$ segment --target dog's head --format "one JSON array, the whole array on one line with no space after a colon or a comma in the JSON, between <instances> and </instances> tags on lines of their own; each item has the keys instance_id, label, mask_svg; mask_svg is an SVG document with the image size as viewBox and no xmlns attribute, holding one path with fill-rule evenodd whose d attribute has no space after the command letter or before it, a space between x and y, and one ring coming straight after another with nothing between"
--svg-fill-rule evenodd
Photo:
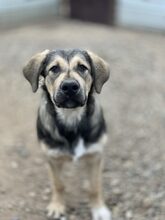
<instances>
[{"instance_id":1,"label":"dog's head","mask_svg":"<svg viewBox=\"0 0 165 220\"><path fill-rule=\"evenodd\" d=\"M57 107L68 108L73 108L82 106L86 103L88 96L89 92L93 89L98 93L100 93L103 85L109 78L109 65L102 59L93 53L85 50L73 49L75 50L58 50L52 51L46 50L33 56L24 68L23 71L25 77L30 83L32 87L33 92L37 92L39 81L39 77L42 76L44 77L44 84L50 96L52 101Z\"/></svg>"}]
</instances>

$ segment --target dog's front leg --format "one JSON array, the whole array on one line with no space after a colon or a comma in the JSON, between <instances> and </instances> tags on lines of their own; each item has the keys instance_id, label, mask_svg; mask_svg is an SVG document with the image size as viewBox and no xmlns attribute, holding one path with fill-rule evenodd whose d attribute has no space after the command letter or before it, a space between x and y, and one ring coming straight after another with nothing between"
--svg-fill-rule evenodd
<instances>
[{"instance_id":1,"label":"dog's front leg","mask_svg":"<svg viewBox=\"0 0 165 220\"><path fill-rule=\"evenodd\" d=\"M63 158L49 158L48 161L51 181L52 183L52 199L50 203L47 208L48 213L48 217L52 218L50 219L66 220L65 211L64 194L64 186L62 182L62 177L64 162Z\"/></svg>"},{"instance_id":2,"label":"dog's front leg","mask_svg":"<svg viewBox=\"0 0 165 220\"><path fill-rule=\"evenodd\" d=\"M111 220L111 214L104 202L102 188L102 175L103 161L101 153L94 153L96 154L87 155L85 161L90 186L89 191L89 195L91 208L92 216L93 220Z\"/></svg>"}]
</instances>

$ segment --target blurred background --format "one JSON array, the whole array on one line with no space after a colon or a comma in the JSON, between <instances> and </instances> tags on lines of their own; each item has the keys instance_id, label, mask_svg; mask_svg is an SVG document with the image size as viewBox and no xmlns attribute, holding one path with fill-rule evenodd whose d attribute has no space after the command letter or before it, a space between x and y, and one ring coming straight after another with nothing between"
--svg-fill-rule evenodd
<instances>
[{"instance_id":1,"label":"blurred background","mask_svg":"<svg viewBox=\"0 0 165 220\"><path fill-rule=\"evenodd\" d=\"M28 219L39 220L45 220L45 208L49 202L51 189L43 156L36 138L35 123L40 91L33 95L30 86L22 74L22 68L32 55L45 49L68 48L86 48L92 50L109 62L111 70L111 77L104 87L100 100L103 106L108 127L109 142L105 150L105 166L103 174L104 184L104 192L107 204L112 210L113 220L131 219L136 220L165 220L165 107L165 64L164 60L165 54L165 0L45 0L0 0L0 178L0 219L7 220L24 220ZM66 167L67 198L68 210L70 220L91 220L86 192L88 184L83 169L83 163L79 165ZM83 171L80 179L78 167Z\"/></svg>"},{"instance_id":2,"label":"blurred background","mask_svg":"<svg viewBox=\"0 0 165 220\"><path fill-rule=\"evenodd\" d=\"M103 0L89 0L91 1L85 0L31 0L0 0L0 25L4 27L15 24L19 24L26 21L31 21L48 18L57 16L78 19L84 21L88 21L101 23L111 25L129 27L137 28L150 29L165 30L165 5L164 0Z\"/></svg>"}]
</instances>

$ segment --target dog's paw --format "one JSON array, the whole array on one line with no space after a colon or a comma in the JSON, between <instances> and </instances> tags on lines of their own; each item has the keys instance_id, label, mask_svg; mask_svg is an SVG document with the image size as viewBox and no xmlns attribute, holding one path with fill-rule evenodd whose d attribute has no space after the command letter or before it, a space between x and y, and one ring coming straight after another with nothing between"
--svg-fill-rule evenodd
<instances>
[{"instance_id":1,"label":"dog's paw","mask_svg":"<svg viewBox=\"0 0 165 220\"><path fill-rule=\"evenodd\" d=\"M109 209L105 206L101 206L103 207L93 208L92 208L91 212L92 210L92 220L112 220L111 217L111 213Z\"/></svg>"},{"instance_id":2,"label":"dog's paw","mask_svg":"<svg viewBox=\"0 0 165 220\"><path fill-rule=\"evenodd\" d=\"M47 210L47 215L48 219L55 220L67 220L65 214L65 207L61 204L57 204L52 202L48 205Z\"/></svg>"}]
</instances>

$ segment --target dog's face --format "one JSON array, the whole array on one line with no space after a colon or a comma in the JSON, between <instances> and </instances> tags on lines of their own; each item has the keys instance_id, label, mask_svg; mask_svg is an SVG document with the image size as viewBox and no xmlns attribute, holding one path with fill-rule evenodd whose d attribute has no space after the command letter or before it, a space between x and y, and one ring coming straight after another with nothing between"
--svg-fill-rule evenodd
<instances>
[{"instance_id":1,"label":"dog's face","mask_svg":"<svg viewBox=\"0 0 165 220\"><path fill-rule=\"evenodd\" d=\"M86 103L87 98L92 85L92 81L91 68L87 54L82 52L74 51L56 51L49 54L49 60L46 67L45 72L45 84L53 102L59 107L66 108L72 108L82 106Z\"/></svg>"},{"instance_id":2,"label":"dog's face","mask_svg":"<svg viewBox=\"0 0 165 220\"><path fill-rule=\"evenodd\" d=\"M109 68L106 62L94 54L90 52L82 50L74 49L76 50L59 50L51 51L47 50L34 56L24 68L23 72L26 78L31 84L34 92L38 89L38 85L39 77L42 76L44 77L44 83L53 103L58 107L67 108L74 108L84 106L87 100L90 91L93 86L99 94L104 83L108 79L109 75Z\"/></svg>"}]
</instances>

